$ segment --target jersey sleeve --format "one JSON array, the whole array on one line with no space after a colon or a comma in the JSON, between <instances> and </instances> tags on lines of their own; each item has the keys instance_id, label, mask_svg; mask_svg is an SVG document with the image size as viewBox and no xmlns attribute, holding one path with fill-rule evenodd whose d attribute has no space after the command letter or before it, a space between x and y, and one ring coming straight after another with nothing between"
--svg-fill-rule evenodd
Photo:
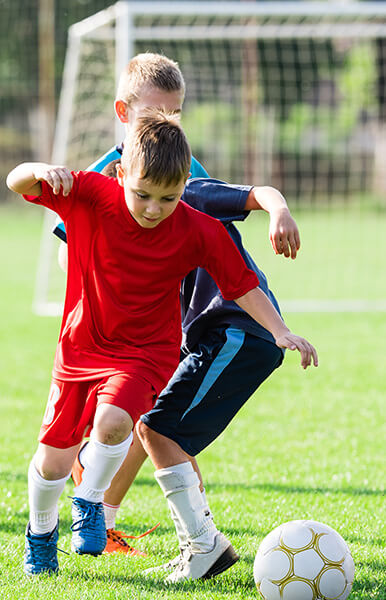
<instances>
[{"instance_id":1,"label":"jersey sleeve","mask_svg":"<svg viewBox=\"0 0 386 600\"><path fill-rule=\"evenodd\" d=\"M259 285L259 280L255 272L248 268L235 244L228 234L224 226L218 221L210 219L211 222L209 227L206 231L202 242L205 249L201 266L206 269L215 281L220 290L222 295L225 300L233 300L242 296L252 289Z\"/></svg>"},{"instance_id":2,"label":"jersey sleeve","mask_svg":"<svg viewBox=\"0 0 386 600\"><path fill-rule=\"evenodd\" d=\"M73 180L72 188L69 194L65 197L62 193L54 194L52 187L48 185L45 181L41 182L42 192L40 196L22 195L26 200L35 204L44 206L56 212L64 222L76 204L81 203L92 206L97 199L104 181L109 179L92 172L72 172Z\"/></svg>"},{"instance_id":3,"label":"jersey sleeve","mask_svg":"<svg viewBox=\"0 0 386 600\"><path fill-rule=\"evenodd\" d=\"M63 221L71 210L73 206L76 192L77 184L75 177L71 191L66 197L60 191L58 194L54 194L52 187L48 185L46 181L41 182L42 191L40 196L36 196L24 194L22 195L25 200L34 204L43 206L52 210L58 214ZM72 173L73 177L76 174Z\"/></svg>"},{"instance_id":4,"label":"jersey sleeve","mask_svg":"<svg viewBox=\"0 0 386 600\"><path fill-rule=\"evenodd\" d=\"M208 178L209 176L207 172L197 159L195 159L192 155L191 163L190 172L191 170L190 177L193 178Z\"/></svg>"},{"instance_id":5,"label":"jersey sleeve","mask_svg":"<svg viewBox=\"0 0 386 600\"><path fill-rule=\"evenodd\" d=\"M111 162L121 158L122 152L120 147L114 146L109 150L101 157L87 168L86 171L92 171L100 173L104 168L107 165ZM53 234L63 241L67 243L67 237L65 227L63 222L61 218L57 218L53 231Z\"/></svg>"},{"instance_id":6,"label":"jersey sleeve","mask_svg":"<svg viewBox=\"0 0 386 600\"><path fill-rule=\"evenodd\" d=\"M249 211L244 210L248 195L253 186L237 185L233 185L212 178L206 179L200 178L188 180L183 193L182 200L194 208L219 220L225 224L235 221L242 221L248 216Z\"/></svg>"}]
</instances>

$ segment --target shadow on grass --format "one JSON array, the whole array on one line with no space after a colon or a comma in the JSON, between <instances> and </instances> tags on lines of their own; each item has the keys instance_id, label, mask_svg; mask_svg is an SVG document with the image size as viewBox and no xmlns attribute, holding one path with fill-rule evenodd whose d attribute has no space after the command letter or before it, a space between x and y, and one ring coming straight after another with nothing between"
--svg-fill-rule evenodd
<instances>
[{"instance_id":1,"label":"shadow on grass","mask_svg":"<svg viewBox=\"0 0 386 600\"><path fill-rule=\"evenodd\" d=\"M138 590L158 592L163 592L172 590L189 593L194 592L201 593L200 597L205 597L205 592L214 591L230 597L239 596L244 591L248 594L256 589L251 575L253 559L252 557L241 558L240 563L245 563L249 567L243 572L237 571L237 577L233 573L233 568L215 578L207 581L198 580L194 581L188 581L178 584L174 584L172 587L159 578L151 577L138 573L122 575L110 572L102 573L98 571L90 573L85 570L72 567L70 572L65 572L66 577L79 583L79 580L103 583L110 586L112 582L118 585L132 585ZM370 570L370 575L355 578L353 586L353 593L360 594L360 597L367 598L371 597L375 600L384 600L385 589L381 582L375 577L379 573L384 573L384 564L379 561L358 562L357 567L365 567Z\"/></svg>"}]
</instances>

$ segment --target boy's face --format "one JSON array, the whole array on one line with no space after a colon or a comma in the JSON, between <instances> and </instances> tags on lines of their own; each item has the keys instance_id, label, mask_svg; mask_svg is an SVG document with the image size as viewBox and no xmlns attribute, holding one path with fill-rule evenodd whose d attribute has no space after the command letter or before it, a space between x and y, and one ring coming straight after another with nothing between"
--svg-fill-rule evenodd
<instances>
[{"instance_id":1,"label":"boy's face","mask_svg":"<svg viewBox=\"0 0 386 600\"><path fill-rule=\"evenodd\" d=\"M181 180L178 184L165 185L165 184L157 184L147 179L142 179L134 174L125 174L120 163L117 167L117 176L119 184L124 188L125 199L129 212L137 223L144 228L154 228L174 212L183 193L185 184L185 180Z\"/></svg>"},{"instance_id":2,"label":"boy's face","mask_svg":"<svg viewBox=\"0 0 386 600\"><path fill-rule=\"evenodd\" d=\"M153 86L144 86L138 98L129 106L120 100L115 102L115 109L118 117L125 125L127 129L134 123L136 119L143 114L146 109L152 108L159 109L165 112L179 116L181 113L184 97L182 91L165 91Z\"/></svg>"}]
</instances>

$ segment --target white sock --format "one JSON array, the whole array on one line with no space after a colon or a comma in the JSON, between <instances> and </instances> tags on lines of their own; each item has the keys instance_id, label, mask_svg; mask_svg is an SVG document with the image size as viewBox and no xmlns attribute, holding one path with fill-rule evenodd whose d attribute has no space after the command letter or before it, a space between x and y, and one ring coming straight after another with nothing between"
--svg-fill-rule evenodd
<instances>
[{"instance_id":1,"label":"white sock","mask_svg":"<svg viewBox=\"0 0 386 600\"><path fill-rule=\"evenodd\" d=\"M92 432L89 442L82 453L82 463L84 467L81 484L74 489L74 496L93 502L102 502L105 490L109 487L113 478L122 464L126 456L132 442L132 432L129 437L118 445L107 445L96 440Z\"/></svg>"},{"instance_id":2,"label":"white sock","mask_svg":"<svg viewBox=\"0 0 386 600\"><path fill-rule=\"evenodd\" d=\"M104 502L103 501L104 513L105 517L106 529L115 529L116 520L116 516L118 511L120 507L120 505L111 505Z\"/></svg>"},{"instance_id":3,"label":"white sock","mask_svg":"<svg viewBox=\"0 0 386 600\"><path fill-rule=\"evenodd\" d=\"M177 514L174 509L172 503L168 502L169 508L171 515L176 531L178 539L179 546L181 553L188 545L188 537L186 532Z\"/></svg>"},{"instance_id":4,"label":"white sock","mask_svg":"<svg viewBox=\"0 0 386 600\"><path fill-rule=\"evenodd\" d=\"M204 504L204 509L207 514L208 517L209 515L212 519L213 520L214 518L210 508L207 501L206 496L205 487L202 492L201 492L203 504Z\"/></svg>"},{"instance_id":5,"label":"white sock","mask_svg":"<svg viewBox=\"0 0 386 600\"><path fill-rule=\"evenodd\" d=\"M178 517L178 516L174 509L172 504L168 502L171 515L176 531L181 552L188 546L188 537L184 528ZM213 515L212 514L206 498L205 489L201 492L205 513L213 519Z\"/></svg>"},{"instance_id":6,"label":"white sock","mask_svg":"<svg viewBox=\"0 0 386 600\"><path fill-rule=\"evenodd\" d=\"M36 469L34 459L32 459L28 472L28 485L30 516L30 525L32 533L38 535L49 533L55 528L58 520L58 500L65 487L66 482L70 475L58 480L45 480Z\"/></svg>"},{"instance_id":7,"label":"white sock","mask_svg":"<svg viewBox=\"0 0 386 600\"><path fill-rule=\"evenodd\" d=\"M218 532L211 517L206 509L199 487L199 479L190 462L186 462L156 471L155 476L169 503L172 507L187 535L189 544L194 552L207 552L213 548L215 536Z\"/></svg>"}]
</instances>

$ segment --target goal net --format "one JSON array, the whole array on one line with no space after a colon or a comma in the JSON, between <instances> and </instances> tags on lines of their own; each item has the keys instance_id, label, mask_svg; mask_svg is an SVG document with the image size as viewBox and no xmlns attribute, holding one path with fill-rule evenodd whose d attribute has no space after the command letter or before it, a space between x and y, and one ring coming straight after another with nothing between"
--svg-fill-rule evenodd
<instances>
[{"instance_id":1,"label":"goal net","mask_svg":"<svg viewBox=\"0 0 386 600\"><path fill-rule=\"evenodd\" d=\"M386 310L386 281L382 276L386 204L386 10L383 3L255 2L120 2L70 27L52 162L82 170L123 138L123 128L112 113L117 77L131 56L146 51L163 53L178 62L186 80L186 96L183 111L183 124L195 156L213 177L231 182L275 186L283 192L301 228L304 249L294 264L274 257L268 246L268 220L253 214L242 227L247 244L259 265L268 273L272 285L287 310ZM57 314L61 309L64 279L56 263L57 244L52 233L54 214L46 212L36 286L35 309L39 314Z\"/></svg>"}]
</instances>

